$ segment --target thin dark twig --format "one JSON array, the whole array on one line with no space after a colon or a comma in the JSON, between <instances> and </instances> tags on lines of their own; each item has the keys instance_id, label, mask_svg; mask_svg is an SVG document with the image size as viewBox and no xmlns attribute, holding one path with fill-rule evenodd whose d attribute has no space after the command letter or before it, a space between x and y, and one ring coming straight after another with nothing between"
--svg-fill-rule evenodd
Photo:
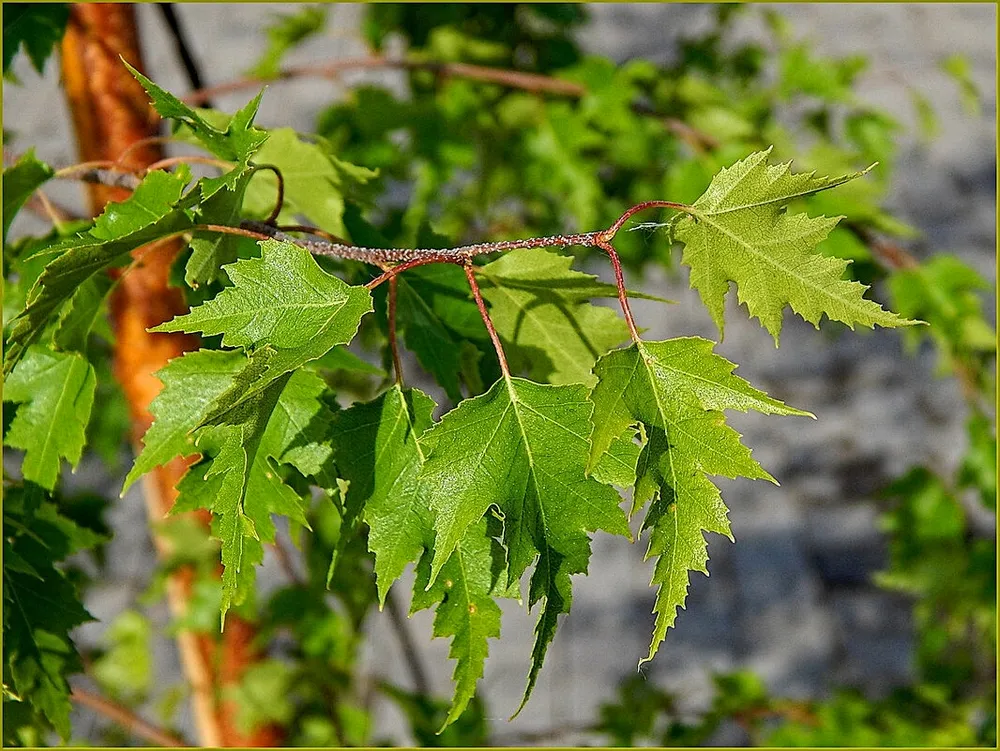
<instances>
[{"instance_id":1,"label":"thin dark twig","mask_svg":"<svg viewBox=\"0 0 1000 751\"><path fill-rule=\"evenodd\" d=\"M266 224L273 225L276 221L283 207L284 199L284 179L280 170L277 166L269 164L255 165L256 170L266 170L275 174L277 182L277 195L275 205L271 213L265 221Z\"/></svg>"},{"instance_id":2,"label":"thin dark twig","mask_svg":"<svg viewBox=\"0 0 1000 751\"><path fill-rule=\"evenodd\" d=\"M398 639L412 677L415 690L419 693L425 695L430 695L430 685L427 677L427 673L408 627L408 622L400 606L394 589L390 589L387 595L386 604L391 623Z\"/></svg>"},{"instance_id":3,"label":"thin dark twig","mask_svg":"<svg viewBox=\"0 0 1000 751\"><path fill-rule=\"evenodd\" d=\"M304 77L317 77L335 79L348 70L391 68L410 70L424 69L436 73L439 81L454 77L469 79L540 94L548 94L578 99L589 93L583 85L562 79L527 72L462 63L452 63L422 60L391 59L378 56L362 58L347 58L320 65L307 65L287 68L281 71L273 79L248 78L232 81L195 91L182 99L189 104L205 104L210 97L232 93L248 88L255 88L274 81L292 80ZM699 152L720 147L720 141L674 117L661 117L664 126ZM631 107L637 114L653 117L660 117L653 109L637 101Z\"/></svg>"},{"instance_id":4,"label":"thin dark twig","mask_svg":"<svg viewBox=\"0 0 1000 751\"><path fill-rule=\"evenodd\" d=\"M398 345L396 325L397 287L398 275L394 275L389 280L389 288L387 304L388 310L388 333L390 346L392 357L396 383L401 386L403 383L403 376L402 365ZM390 591L390 600L392 594Z\"/></svg>"},{"instance_id":5,"label":"thin dark twig","mask_svg":"<svg viewBox=\"0 0 1000 751\"><path fill-rule=\"evenodd\" d=\"M70 695L70 699L79 704L85 706L110 719L137 736L160 746L169 747L187 747L191 745L172 733L145 720L129 709L93 692L78 688L72 688Z\"/></svg>"},{"instance_id":6,"label":"thin dark twig","mask_svg":"<svg viewBox=\"0 0 1000 751\"><path fill-rule=\"evenodd\" d=\"M171 33L175 49L185 70L192 89L199 90L205 86L199 68L191 52L191 48L179 18L176 13L173 3L162 3L157 5ZM211 108L212 104L208 98L200 103L206 107Z\"/></svg>"},{"instance_id":7,"label":"thin dark twig","mask_svg":"<svg viewBox=\"0 0 1000 751\"><path fill-rule=\"evenodd\" d=\"M893 270L911 269L919 266L919 261L901 246L897 244L879 237L869 229L860 224L853 222L846 222L845 227L854 233L860 240L866 244L879 261Z\"/></svg>"},{"instance_id":8,"label":"thin dark twig","mask_svg":"<svg viewBox=\"0 0 1000 751\"><path fill-rule=\"evenodd\" d=\"M511 376L508 364L498 335L490 317L475 277L472 264L470 260L464 267L465 273L483 321L486 327L497 354L501 370L504 375L505 379L509 380Z\"/></svg>"}]
</instances>

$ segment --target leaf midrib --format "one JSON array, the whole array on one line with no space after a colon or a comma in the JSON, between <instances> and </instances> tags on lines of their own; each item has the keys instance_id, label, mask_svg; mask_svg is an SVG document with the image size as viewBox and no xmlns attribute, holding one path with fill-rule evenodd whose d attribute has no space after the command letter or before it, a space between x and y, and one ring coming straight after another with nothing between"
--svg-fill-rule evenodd
<instances>
[{"instance_id":1,"label":"leaf midrib","mask_svg":"<svg viewBox=\"0 0 1000 751\"><path fill-rule=\"evenodd\" d=\"M825 287L821 286L807 278L801 277L793 272L774 258L763 252L730 231L723 225L712 220L709 215L699 214L700 218L712 227L744 248L752 255L764 264L774 267L790 277L798 281L804 286L811 288L822 296L835 302L853 309L856 313L871 314L863 305L859 305L851 300L836 296ZM874 305L871 301L861 298L862 302ZM830 312L824 311L829 316Z\"/></svg>"}]
</instances>

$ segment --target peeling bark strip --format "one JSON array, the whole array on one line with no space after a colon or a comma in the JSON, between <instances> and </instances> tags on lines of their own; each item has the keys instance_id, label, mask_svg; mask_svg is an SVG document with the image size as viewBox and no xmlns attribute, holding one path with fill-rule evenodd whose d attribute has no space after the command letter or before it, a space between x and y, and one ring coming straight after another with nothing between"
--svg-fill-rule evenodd
<instances>
[{"instance_id":1,"label":"peeling bark strip","mask_svg":"<svg viewBox=\"0 0 1000 751\"><path fill-rule=\"evenodd\" d=\"M125 4L73 5L62 47L62 75L82 161L115 160L124 155L122 168L139 171L164 157L158 142L137 143L157 134L159 121L142 88L121 64L119 55L141 71L143 66L133 5ZM174 239L149 245L134 252L137 262L124 274L110 301L111 317L116 336L115 372L130 405L134 440L138 440L153 420L147 408L162 386L152 374L185 351L199 348L197 337L149 333L145 330L187 311L181 291L167 286L171 262L181 249L181 241ZM220 640L184 631L178 638L185 676L191 685L193 706L201 746L275 746L282 741L281 729L270 724L246 736L236 728L236 704L223 698L227 688L239 683L248 666L261 657L253 645L254 628L232 615ZM177 460L155 471L144 485L150 521L160 521L169 511L177 496L174 487L187 468L187 463ZM186 611L193 581L193 571L183 569L170 578L167 598L175 618ZM107 202L127 199L129 190L95 183L86 186L92 214L100 213ZM164 540L154 540L161 555L168 554ZM211 515L206 512L199 517L208 525Z\"/></svg>"}]
</instances>

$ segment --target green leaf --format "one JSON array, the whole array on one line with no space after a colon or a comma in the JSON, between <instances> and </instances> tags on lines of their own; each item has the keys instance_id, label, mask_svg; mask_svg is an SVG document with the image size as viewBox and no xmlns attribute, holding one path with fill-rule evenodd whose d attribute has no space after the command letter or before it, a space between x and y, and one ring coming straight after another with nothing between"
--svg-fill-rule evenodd
<instances>
[{"instance_id":1,"label":"green leaf","mask_svg":"<svg viewBox=\"0 0 1000 751\"><path fill-rule=\"evenodd\" d=\"M486 394L463 402L419 440L429 455L421 475L435 519L436 540L431 572L432 584L469 528L494 505L503 519L502 539L508 558L507 585L517 582L530 563L539 557L529 587L529 608L541 599L546 600L536 628L536 638L524 701L529 697L555 629L558 614L568 612L571 601L570 574L585 572L591 551L588 533L599 529L626 536L630 534L615 491L585 476L592 408L583 385L546 386L515 378L498 381Z\"/></svg>"},{"instance_id":2,"label":"green leaf","mask_svg":"<svg viewBox=\"0 0 1000 751\"><path fill-rule=\"evenodd\" d=\"M258 727L272 723L283 725L291 723L295 715L296 707L292 699L297 673L295 667L277 659L266 659L254 663L249 666L239 682L229 693L229 698L237 707L236 720L241 731L247 734L251 733Z\"/></svg>"},{"instance_id":3,"label":"green leaf","mask_svg":"<svg viewBox=\"0 0 1000 751\"><path fill-rule=\"evenodd\" d=\"M464 273L456 267L441 264L418 268L398 277L397 297L398 325L406 347L416 354L418 361L454 401L461 398L460 384L463 372L463 346L468 338L485 340L488 336L470 292Z\"/></svg>"},{"instance_id":4,"label":"green leaf","mask_svg":"<svg viewBox=\"0 0 1000 751\"><path fill-rule=\"evenodd\" d=\"M261 258L245 259L224 268L234 286L225 288L213 299L182 315L151 330L159 332L199 331L209 335L222 334L224 346L255 347L248 365L232 388L220 395L204 418L206 423L216 420L248 399L254 398L278 378L323 355L335 346L348 343L354 336L362 317L372 310L371 295L362 287L352 287L321 269L308 251L297 245L270 240L261 243Z\"/></svg>"},{"instance_id":5,"label":"green leaf","mask_svg":"<svg viewBox=\"0 0 1000 751\"><path fill-rule=\"evenodd\" d=\"M920 135L924 141L931 141L941 133L941 125L937 114L929 99L919 90L912 88L908 90L913 107L916 112Z\"/></svg>"},{"instance_id":6,"label":"green leaf","mask_svg":"<svg viewBox=\"0 0 1000 751\"><path fill-rule=\"evenodd\" d=\"M640 444L636 442L637 432L634 428L628 427L624 433L613 440L606 452L601 455L597 463L589 473L592 477L602 483L623 488L632 488L636 481L636 469L641 450Z\"/></svg>"},{"instance_id":7,"label":"green leaf","mask_svg":"<svg viewBox=\"0 0 1000 751\"><path fill-rule=\"evenodd\" d=\"M588 301L591 297L617 297L617 286L599 283L596 277L569 269L573 258L538 249L514 251L475 271L483 280L483 295L490 304L490 314L498 333L504 339L507 356L513 369L527 368L532 378L558 384L575 382L593 385L594 379L591 370L598 357L628 339L628 329L623 319L611 308L591 305Z\"/></svg>"},{"instance_id":8,"label":"green leaf","mask_svg":"<svg viewBox=\"0 0 1000 751\"><path fill-rule=\"evenodd\" d=\"M955 53L941 61L940 68L951 77L959 87L963 107L968 115L977 116L982 110L981 95L972 77L972 68L969 60L965 55Z\"/></svg>"},{"instance_id":9,"label":"green leaf","mask_svg":"<svg viewBox=\"0 0 1000 751\"><path fill-rule=\"evenodd\" d=\"M93 275L77 288L68 305L65 306L54 334L54 343L60 350L86 352L88 337L103 310L104 301L114 284L109 276L102 275Z\"/></svg>"},{"instance_id":10,"label":"green leaf","mask_svg":"<svg viewBox=\"0 0 1000 751\"><path fill-rule=\"evenodd\" d=\"M658 556L652 583L659 585L655 608L657 615L651 647L646 660L651 660L686 598L689 569L707 573L707 547L702 530L731 536L726 507L708 475L772 480L741 443L738 434L726 425L721 409L755 410L765 414L808 415L766 395L731 373L735 365L712 353L713 342L699 338L685 338L656 342L641 342L602 357L595 368L599 380L591 398L595 406L591 464L598 467L603 455L630 426L641 425L647 438L637 464L633 511L649 501L650 505L642 529L652 529L646 557Z\"/></svg>"},{"instance_id":11,"label":"green leaf","mask_svg":"<svg viewBox=\"0 0 1000 751\"><path fill-rule=\"evenodd\" d=\"M222 560L223 564L221 614L223 621L230 606L242 602L252 587L254 576L253 566L262 560L261 542L274 542L275 529L270 517L272 513L281 514L308 528L304 512L304 501L283 481L274 461L288 446L290 421L286 418L289 413L300 414L303 406L319 411L320 404L279 406L279 398L290 398L283 392L292 375L286 373L272 382L264 389L245 401L231 414L229 424L199 430L194 445L209 459L191 468L178 487L180 494L174 508L178 511L198 507L210 508L219 518L214 530L222 543Z\"/></svg>"},{"instance_id":12,"label":"green leaf","mask_svg":"<svg viewBox=\"0 0 1000 751\"><path fill-rule=\"evenodd\" d=\"M350 482L346 502L349 509L363 509L362 516L369 527L368 546L375 555L375 572L380 605L384 604L389 587L401 575L407 564L418 560L425 546L433 542L431 514L418 477L425 456L416 439L432 424L433 400L418 390L404 390L395 386L371 402L356 405L335 415L331 428L334 456L341 478Z\"/></svg>"},{"instance_id":13,"label":"green leaf","mask_svg":"<svg viewBox=\"0 0 1000 751\"><path fill-rule=\"evenodd\" d=\"M3 618L5 681L9 678L17 695L48 720L64 740L68 740L71 732L68 675L83 669L69 633L77 626L93 619L82 605L74 584L53 565L76 551L92 546L105 538L77 525L59 513L54 504L40 499L38 491L7 484L4 489Z\"/></svg>"},{"instance_id":14,"label":"green leaf","mask_svg":"<svg viewBox=\"0 0 1000 751\"><path fill-rule=\"evenodd\" d=\"M375 176L376 172L342 161L334 156L325 142L310 143L302 140L292 128L276 128L269 131L269 139L255 155L255 163L273 165L281 171L284 185L282 216L304 215L310 223L338 236L346 234L343 220L345 195L357 200L365 184ZM262 171L251 183L246 193L245 206L247 212L256 216L267 216L274 207L277 195L277 179L273 173Z\"/></svg>"},{"instance_id":15,"label":"green leaf","mask_svg":"<svg viewBox=\"0 0 1000 751\"><path fill-rule=\"evenodd\" d=\"M736 282L738 298L778 342L785 304L817 327L823 314L853 328L855 324L892 327L912 324L862 296L866 286L841 279L848 261L823 256L814 250L839 220L780 211L787 202L845 183L865 173L856 173L836 178L817 178L812 174L791 174L788 164L773 166L765 165L770 150L753 154L716 175L706 192L675 225L674 236L685 244L682 261L691 267L691 286L697 289L722 334L724 327L724 299L731 281Z\"/></svg>"},{"instance_id":16,"label":"green leaf","mask_svg":"<svg viewBox=\"0 0 1000 751\"><path fill-rule=\"evenodd\" d=\"M215 181L200 180L202 200L197 209L199 222L203 224L214 224L226 226L237 226L239 222L246 190L255 172L244 163L217 180L227 179L222 185ZM234 262L237 258L239 243L246 240L236 235L207 232L195 232L190 244L192 253L185 267L185 283L194 288L212 282L218 277L221 266Z\"/></svg>"},{"instance_id":17,"label":"green leaf","mask_svg":"<svg viewBox=\"0 0 1000 751\"><path fill-rule=\"evenodd\" d=\"M3 393L3 400L21 403L5 437L5 444L26 451L22 469L24 478L50 490L54 488L59 473L60 459L65 457L74 468L81 458L96 387L96 376L90 363L79 354L55 352L39 345L30 347L7 379Z\"/></svg>"},{"instance_id":18,"label":"green leaf","mask_svg":"<svg viewBox=\"0 0 1000 751\"><path fill-rule=\"evenodd\" d=\"M264 90L230 118L226 127L222 129L213 126L197 112L170 93L164 90L123 60L124 64L147 92L155 109L162 117L177 120L192 129L194 135L203 146L220 159L246 163L268 138L268 133L252 125Z\"/></svg>"},{"instance_id":19,"label":"green leaf","mask_svg":"<svg viewBox=\"0 0 1000 751\"><path fill-rule=\"evenodd\" d=\"M124 482L122 494L142 475L178 456L188 456L199 453L192 435L208 405L231 385L236 374L245 366L246 358L243 353L201 350L187 353L170 361L168 365L154 374L165 386L154 399L149 408L154 420L143 437L143 447Z\"/></svg>"},{"instance_id":20,"label":"green leaf","mask_svg":"<svg viewBox=\"0 0 1000 751\"><path fill-rule=\"evenodd\" d=\"M5 243L9 228L15 216L34 191L52 177L54 173L51 167L37 159L32 148L27 151L15 164L3 170L2 186L3 238ZM14 8L35 7L46 7L44 6L31 6L9 5L7 13L12 13ZM5 38L5 56L8 49ZM5 37L7 27L5 13Z\"/></svg>"},{"instance_id":21,"label":"green leaf","mask_svg":"<svg viewBox=\"0 0 1000 751\"><path fill-rule=\"evenodd\" d=\"M453 551L434 582L430 584L431 553L424 555L417 570L411 613L436 605L433 633L435 637L454 637L448 655L457 662L452 676L456 685L451 707L439 733L458 719L474 696L477 682L483 674L485 660L488 655L488 639L500 637L501 612L491 595L494 585L493 563L496 543L488 534L486 519L481 519L470 527Z\"/></svg>"},{"instance_id":22,"label":"green leaf","mask_svg":"<svg viewBox=\"0 0 1000 751\"><path fill-rule=\"evenodd\" d=\"M27 307L13 320L3 371L9 373L26 349L45 329L54 313L94 274L125 258L129 252L158 238L191 227L191 220L183 211L175 207L190 177L189 170L180 169L171 174L160 170L149 173L130 197L122 202L109 204L90 231L78 234L45 249L43 253L52 258L29 293Z\"/></svg>"},{"instance_id":23,"label":"green leaf","mask_svg":"<svg viewBox=\"0 0 1000 751\"><path fill-rule=\"evenodd\" d=\"M931 337L937 345L941 372L964 370L973 377L976 371L987 368L986 362L993 359L996 348L996 333L991 323L983 314L983 293L992 287L978 272L954 256L943 254L928 259L925 263L893 273L887 281L892 302L902 315L917 317L927 321L928 327L915 328L905 332L908 344L914 346L925 337Z\"/></svg>"},{"instance_id":24,"label":"green leaf","mask_svg":"<svg viewBox=\"0 0 1000 751\"><path fill-rule=\"evenodd\" d=\"M125 489L143 474L175 457L201 453L205 458L190 469L178 485L179 496L173 510L210 509L220 517L215 529L223 544L223 617L230 604L239 603L253 581L253 565L262 559L261 542L273 542L275 530L270 514L279 513L306 527L302 499L283 480L276 464L292 462L294 451L297 466L306 455L322 463L324 450L314 442L320 432L317 422L324 423L330 418L319 397L327 389L321 378L306 370L284 374L231 412L227 424L201 428L204 412L219 394L233 387L247 367L247 357L241 352L196 351L177 358L156 374L165 386L149 407L155 419L144 437L144 447L126 480Z\"/></svg>"},{"instance_id":25,"label":"green leaf","mask_svg":"<svg viewBox=\"0 0 1000 751\"><path fill-rule=\"evenodd\" d=\"M281 62L288 51L310 37L322 32L326 24L327 8L323 6L307 6L295 13L275 15L271 23L267 28L268 46L255 65L245 73L249 77L266 79L275 77L279 72Z\"/></svg>"},{"instance_id":26,"label":"green leaf","mask_svg":"<svg viewBox=\"0 0 1000 751\"><path fill-rule=\"evenodd\" d=\"M118 700L130 703L141 702L145 699L152 685L153 674L152 657L152 628L150 620L135 610L126 610L118 615L109 626L104 638L108 645L107 651L94 661L91 672L106 694Z\"/></svg>"},{"instance_id":27,"label":"green leaf","mask_svg":"<svg viewBox=\"0 0 1000 751\"><path fill-rule=\"evenodd\" d=\"M3 13L3 72L6 76L13 60L22 44L35 70L41 75L44 70L44 64L63 37L69 16L69 5L64 3L7 3Z\"/></svg>"}]
</instances>

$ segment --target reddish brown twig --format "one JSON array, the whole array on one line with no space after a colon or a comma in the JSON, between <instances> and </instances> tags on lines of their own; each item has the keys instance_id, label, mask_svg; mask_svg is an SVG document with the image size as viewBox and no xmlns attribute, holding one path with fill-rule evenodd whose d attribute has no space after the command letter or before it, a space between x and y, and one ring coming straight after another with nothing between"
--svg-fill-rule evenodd
<instances>
[{"instance_id":1,"label":"reddish brown twig","mask_svg":"<svg viewBox=\"0 0 1000 751\"><path fill-rule=\"evenodd\" d=\"M436 256L426 256L428 257L417 258L409 261L389 268L378 277L372 280L365 285L367 289L371 290L392 279L400 273L409 269L428 264L444 262L454 263L454 260L446 257Z\"/></svg>"},{"instance_id":2,"label":"reddish brown twig","mask_svg":"<svg viewBox=\"0 0 1000 751\"><path fill-rule=\"evenodd\" d=\"M359 58L347 58L320 65L306 65L286 68L271 79L245 78L197 90L182 98L185 102L196 105L203 104L214 97L265 85L272 82L308 77L335 79L345 72L352 70L391 68L410 70L428 70L442 79L457 77L529 92L579 99L589 93L583 85L555 77L513 70L463 63L451 63L420 60L392 59L378 56ZM700 131L675 117L661 117L664 126L698 152L718 148L720 144L717 138ZM659 117L656 113L638 103L632 109L640 115Z\"/></svg>"},{"instance_id":3,"label":"reddish brown twig","mask_svg":"<svg viewBox=\"0 0 1000 751\"><path fill-rule=\"evenodd\" d=\"M115 162L115 166L120 166L125 163L128 159L135 151L153 146L160 146L175 141L180 140L172 136L150 136L138 140L122 150Z\"/></svg>"},{"instance_id":4,"label":"reddish brown twig","mask_svg":"<svg viewBox=\"0 0 1000 751\"><path fill-rule=\"evenodd\" d=\"M538 93L547 93L578 98L587 92L580 84L543 75L462 63L448 63L387 58L378 56L367 57L337 60L326 64L289 67L281 71L272 79L246 78L228 82L195 91L182 98L186 103L197 105L209 99L250 88L257 88L271 82L305 77L338 78L342 73L352 70L391 68L410 70L421 69L428 70L444 77L460 77Z\"/></svg>"},{"instance_id":5,"label":"reddish brown twig","mask_svg":"<svg viewBox=\"0 0 1000 751\"><path fill-rule=\"evenodd\" d=\"M599 247L607 253L612 264L616 280L620 305L622 309L632 340L638 344L640 340L639 334L633 317L627 297L627 292L620 260L617 253L610 243L600 243Z\"/></svg>"},{"instance_id":6,"label":"reddish brown twig","mask_svg":"<svg viewBox=\"0 0 1000 751\"><path fill-rule=\"evenodd\" d=\"M398 347L396 324L397 286L398 276L394 275L389 280L389 287L387 303L388 313L388 334L394 369L395 378L397 385L402 385L403 381L403 376L402 365Z\"/></svg>"},{"instance_id":7,"label":"reddish brown twig","mask_svg":"<svg viewBox=\"0 0 1000 751\"><path fill-rule=\"evenodd\" d=\"M201 164L218 167L224 170L228 170L232 169L232 163L227 162L209 157L193 155L165 158L153 163L146 168L146 172L162 169L180 164Z\"/></svg>"},{"instance_id":8,"label":"reddish brown twig","mask_svg":"<svg viewBox=\"0 0 1000 751\"><path fill-rule=\"evenodd\" d=\"M266 224L273 225L281 211L284 203L284 179L280 170L277 166L268 164L262 165L255 165L255 171L261 170L270 171L275 175L277 183L277 194L274 207L271 213L265 221Z\"/></svg>"},{"instance_id":9,"label":"reddish brown twig","mask_svg":"<svg viewBox=\"0 0 1000 751\"><path fill-rule=\"evenodd\" d=\"M70 694L70 699L77 704L87 707L109 719L136 736L159 746L168 747L187 747L191 745L172 733L147 721L129 709L98 694L79 688L73 688Z\"/></svg>"},{"instance_id":10,"label":"reddish brown twig","mask_svg":"<svg viewBox=\"0 0 1000 751\"><path fill-rule=\"evenodd\" d=\"M501 370L505 378L509 380L511 376L508 364L498 335L490 317L474 274L474 268L471 261L464 265L464 270L481 316L497 354Z\"/></svg>"}]
</instances>

